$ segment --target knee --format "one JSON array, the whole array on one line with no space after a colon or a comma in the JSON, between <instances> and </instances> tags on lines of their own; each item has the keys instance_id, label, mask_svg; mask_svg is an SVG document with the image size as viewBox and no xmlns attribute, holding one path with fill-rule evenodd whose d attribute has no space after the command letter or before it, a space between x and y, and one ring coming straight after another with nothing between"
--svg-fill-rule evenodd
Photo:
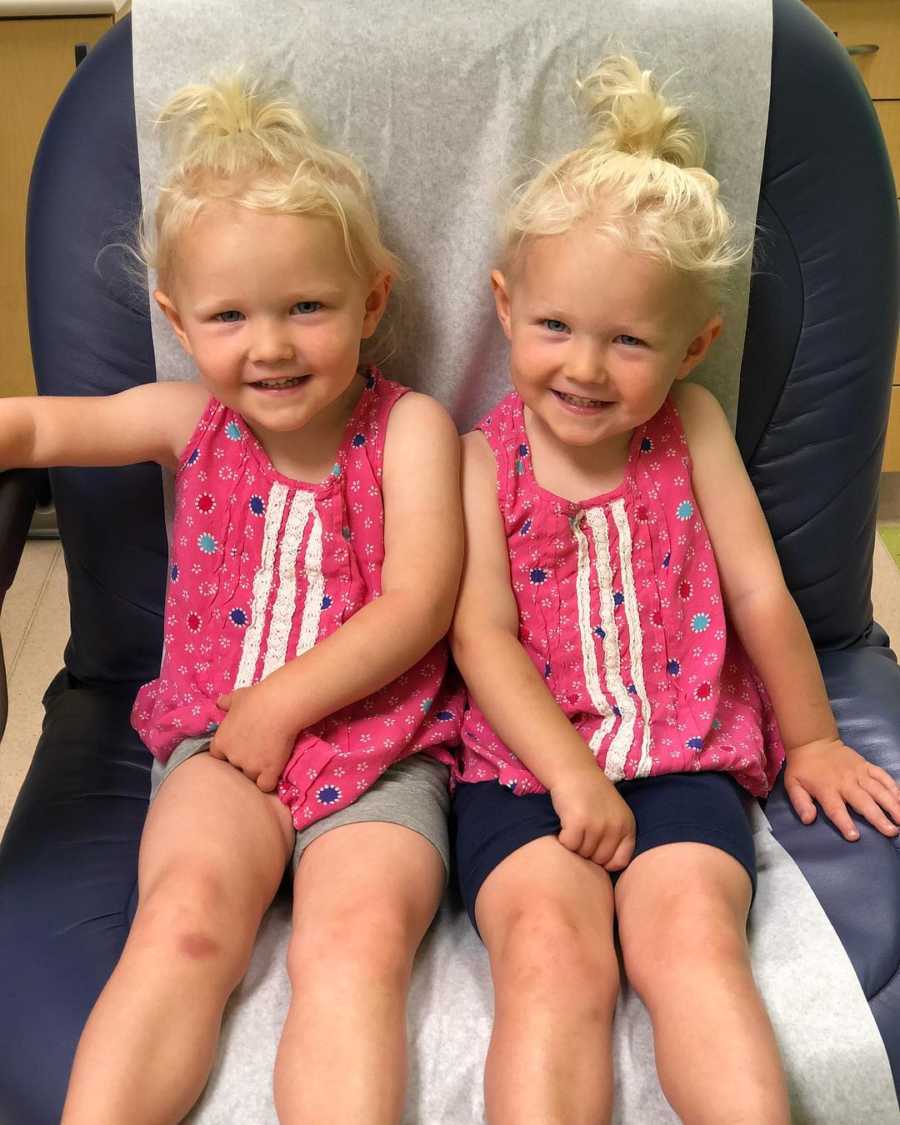
<instances>
[{"instance_id":1,"label":"knee","mask_svg":"<svg viewBox=\"0 0 900 1125\"><path fill-rule=\"evenodd\" d=\"M129 939L133 949L168 958L173 965L201 965L242 972L251 949L255 930L248 925L248 912L232 899L226 881L218 873L198 867L181 866L157 879L151 887L143 890Z\"/></svg>"},{"instance_id":2,"label":"knee","mask_svg":"<svg viewBox=\"0 0 900 1125\"><path fill-rule=\"evenodd\" d=\"M574 1005L607 1018L614 1009L619 986L619 969L611 934L568 911L563 904L551 899L531 902L512 911L502 926L492 930L489 947L496 991L534 998L557 998L571 1009Z\"/></svg>"},{"instance_id":3,"label":"knee","mask_svg":"<svg viewBox=\"0 0 900 1125\"><path fill-rule=\"evenodd\" d=\"M719 896L701 889L689 896L673 897L657 904L653 913L634 920L619 915L620 935L625 973L629 981L648 1005L658 994L672 991L674 981L690 988L691 981L709 974L721 975L724 969L749 967L749 954L746 933L746 922Z\"/></svg>"},{"instance_id":4,"label":"knee","mask_svg":"<svg viewBox=\"0 0 900 1125\"><path fill-rule=\"evenodd\" d=\"M368 979L400 985L408 980L419 936L400 912L385 904L362 904L355 902L352 906L307 918L296 919L288 951L288 973L295 989L308 987L315 979L352 982Z\"/></svg>"}]
</instances>

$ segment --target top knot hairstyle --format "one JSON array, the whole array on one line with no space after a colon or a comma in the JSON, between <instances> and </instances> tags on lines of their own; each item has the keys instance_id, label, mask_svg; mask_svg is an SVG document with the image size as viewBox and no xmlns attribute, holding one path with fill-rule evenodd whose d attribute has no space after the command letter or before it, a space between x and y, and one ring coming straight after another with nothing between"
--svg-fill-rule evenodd
<instances>
[{"instance_id":1,"label":"top knot hairstyle","mask_svg":"<svg viewBox=\"0 0 900 1125\"><path fill-rule=\"evenodd\" d=\"M252 210L326 218L338 223L352 269L367 281L383 271L396 278L400 263L383 244L366 173L353 159L322 144L302 112L289 83L238 73L180 89L163 108L156 123L161 138L164 171L155 212L142 222L141 247L143 260L155 269L164 288L170 280L177 239L207 203L223 199Z\"/></svg>"},{"instance_id":2,"label":"top knot hairstyle","mask_svg":"<svg viewBox=\"0 0 900 1125\"><path fill-rule=\"evenodd\" d=\"M731 268L744 257L749 248L733 243L733 222L719 198L719 182L704 169L705 143L701 132L688 120L682 107L670 105L656 85L650 71L642 71L633 58L614 56L603 59L588 77L577 84L580 98L590 120L591 133L586 144L542 168L538 175L518 189L503 225L501 265L514 272L521 251L529 238L561 234L586 221L591 228L694 278L712 304L717 304Z\"/></svg>"}]
</instances>

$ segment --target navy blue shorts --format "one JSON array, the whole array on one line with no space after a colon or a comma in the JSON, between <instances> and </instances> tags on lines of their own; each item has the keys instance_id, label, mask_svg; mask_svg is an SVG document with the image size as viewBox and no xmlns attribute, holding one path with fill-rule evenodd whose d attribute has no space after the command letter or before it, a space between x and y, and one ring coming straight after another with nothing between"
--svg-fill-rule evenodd
<instances>
[{"instance_id":1,"label":"navy blue shorts","mask_svg":"<svg viewBox=\"0 0 900 1125\"><path fill-rule=\"evenodd\" d=\"M688 774L670 774L619 783L616 787L631 809L636 821L636 844L633 857L660 845L682 842L698 842L717 847L732 856L748 871L754 894L756 887L755 852L747 809L747 794L731 777L723 773L705 772ZM454 797L451 829L456 877L469 917L475 925L475 901L485 879L505 858L534 839L560 833L561 825L548 793L517 796L495 781L458 785Z\"/></svg>"}]
</instances>

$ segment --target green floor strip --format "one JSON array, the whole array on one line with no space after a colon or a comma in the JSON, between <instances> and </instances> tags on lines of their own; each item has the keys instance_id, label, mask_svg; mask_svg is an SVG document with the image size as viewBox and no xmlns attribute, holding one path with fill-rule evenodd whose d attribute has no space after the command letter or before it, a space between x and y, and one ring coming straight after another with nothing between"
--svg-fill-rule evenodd
<instances>
[{"instance_id":1,"label":"green floor strip","mask_svg":"<svg viewBox=\"0 0 900 1125\"><path fill-rule=\"evenodd\" d=\"M898 567L900 569L900 523L883 523L878 525L878 530L881 537Z\"/></svg>"}]
</instances>

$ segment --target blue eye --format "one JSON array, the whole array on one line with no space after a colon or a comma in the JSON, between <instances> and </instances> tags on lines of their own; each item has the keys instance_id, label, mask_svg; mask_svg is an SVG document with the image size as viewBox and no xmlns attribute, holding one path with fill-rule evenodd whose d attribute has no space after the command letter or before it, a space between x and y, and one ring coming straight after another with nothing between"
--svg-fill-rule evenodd
<instances>
[{"instance_id":1,"label":"blue eye","mask_svg":"<svg viewBox=\"0 0 900 1125\"><path fill-rule=\"evenodd\" d=\"M562 333L568 331L567 325L563 322L559 320L550 318L551 319L545 319L542 323L548 330L554 333Z\"/></svg>"},{"instance_id":2,"label":"blue eye","mask_svg":"<svg viewBox=\"0 0 900 1125\"><path fill-rule=\"evenodd\" d=\"M235 323L244 318L243 315L239 310L230 309L216 314L213 319L219 322L226 323Z\"/></svg>"},{"instance_id":3,"label":"blue eye","mask_svg":"<svg viewBox=\"0 0 900 1125\"><path fill-rule=\"evenodd\" d=\"M644 341L636 337L625 334L620 334L616 339L620 342L629 347L636 347L645 346Z\"/></svg>"},{"instance_id":4,"label":"blue eye","mask_svg":"<svg viewBox=\"0 0 900 1125\"><path fill-rule=\"evenodd\" d=\"M323 307L320 301L299 301L292 308L292 312L297 312L303 315L308 315L317 312Z\"/></svg>"}]
</instances>

